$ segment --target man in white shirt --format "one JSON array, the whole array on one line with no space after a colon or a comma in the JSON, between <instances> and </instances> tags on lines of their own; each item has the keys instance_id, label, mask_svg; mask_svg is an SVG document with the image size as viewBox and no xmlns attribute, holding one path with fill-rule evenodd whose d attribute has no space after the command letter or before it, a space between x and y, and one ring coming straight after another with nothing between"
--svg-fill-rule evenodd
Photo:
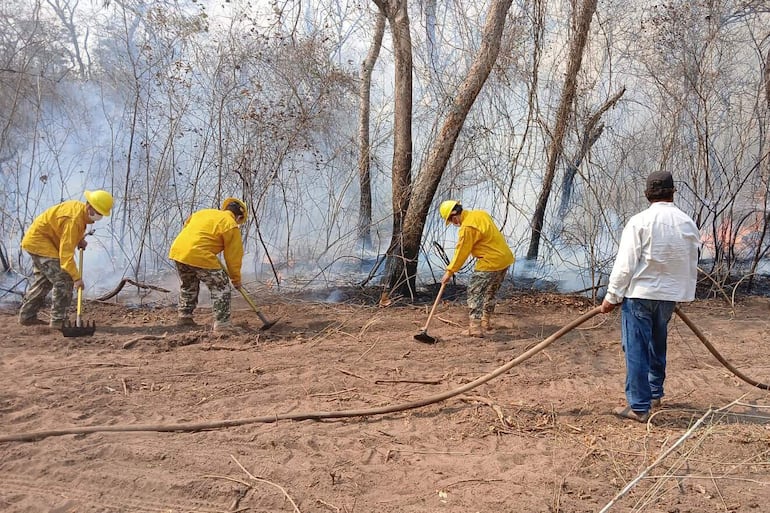
<instances>
[{"instance_id":1,"label":"man in white shirt","mask_svg":"<svg viewBox=\"0 0 770 513\"><path fill-rule=\"evenodd\" d=\"M626 364L625 392L628 406L614 409L614 413L620 417L646 422L651 408L659 405L664 393L667 341L667 326L677 302L689 302L695 298L700 233L693 220L672 203L675 190L672 174L658 170L647 177L645 195L651 204L648 208L632 217L624 228L605 297L601 306L601 313L608 313L622 302L622 343Z\"/></svg>"}]
</instances>

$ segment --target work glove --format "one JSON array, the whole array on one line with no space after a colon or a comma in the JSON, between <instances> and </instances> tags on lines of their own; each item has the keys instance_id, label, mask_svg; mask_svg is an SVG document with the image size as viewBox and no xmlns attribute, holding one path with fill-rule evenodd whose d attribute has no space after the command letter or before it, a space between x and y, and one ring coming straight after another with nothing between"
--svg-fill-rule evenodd
<instances>
[{"instance_id":1,"label":"work glove","mask_svg":"<svg viewBox=\"0 0 770 513\"><path fill-rule=\"evenodd\" d=\"M73 285L75 289L84 288L84 283L82 279L79 279L74 281Z\"/></svg>"}]
</instances>

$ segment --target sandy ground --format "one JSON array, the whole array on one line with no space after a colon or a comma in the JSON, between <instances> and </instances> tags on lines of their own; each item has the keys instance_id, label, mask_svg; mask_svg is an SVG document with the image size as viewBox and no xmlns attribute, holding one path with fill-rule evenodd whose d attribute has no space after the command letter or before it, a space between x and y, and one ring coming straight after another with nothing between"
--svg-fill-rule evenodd
<instances>
[{"instance_id":1,"label":"sandy ground","mask_svg":"<svg viewBox=\"0 0 770 513\"><path fill-rule=\"evenodd\" d=\"M66 338L43 327L18 327L12 308L0 313L0 436L95 426L163 426L245 419L242 425L189 432L97 432L0 443L0 511L13 512L596 512L608 505L629 482L634 486L607 511L690 512L770 512L770 396L730 375L678 318L670 324L668 394L647 425L613 417L612 408L623 404L624 367L619 342L619 313L594 317L510 371L457 397L408 411L341 419L265 422L248 421L275 415L368 409L411 402L456 389L512 360L591 308L584 298L516 293L501 301L498 318L505 327L483 341L460 336L467 312L461 301L442 302L428 331L441 339L430 347L412 339L426 321L429 304L378 308L349 298L337 304L263 295L255 297L269 319L281 319L270 331L259 331L260 321L241 298L234 302L234 320L245 332L221 337L210 332L211 311L201 307L195 314L200 327L176 328L172 297L148 307L129 307L119 303L86 302L83 317L98 324L94 337ZM770 358L767 354L770 308L767 298L744 298L732 309L723 301L701 301L682 307L730 362L753 379L770 383Z\"/></svg>"}]
</instances>

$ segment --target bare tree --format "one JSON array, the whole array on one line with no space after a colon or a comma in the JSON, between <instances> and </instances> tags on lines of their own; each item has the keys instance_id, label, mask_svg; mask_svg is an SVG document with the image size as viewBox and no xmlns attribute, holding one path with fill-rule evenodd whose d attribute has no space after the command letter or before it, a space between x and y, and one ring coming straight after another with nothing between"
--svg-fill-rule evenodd
<instances>
[{"instance_id":1,"label":"bare tree","mask_svg":"<svg viewBox=\"0 0 770 513\"><path fill-rule=\"evenodd\" d=\"M372 200L371 179L370 167L371 163L370 150L371 146L369 125L371 108L370 98L371 92L372 72L380 51L385 28L386 17L379 8L376 14L374 33L369 51L362 65L360 78L359 93L360 99L359 122L359 157L358 162L360 195L358 225L358 236L365 249L371 249Z\"/></svg>"},{"instance_id":2,"label":"bare tree","mask_svg":"<svg viewBox=\"0 0 770 513\"><path fill-rule=\"evenodd\" d=\"M374 2L388 20L393 40L395 73L394 82L395 93L393 154L391 171L392 177L392 240L387 253L386 274L390 276L399 275L398 269L403 267L405 257L401 242L404 217L408 207L411 182L412 145L412 46L406 0L374 0Z\"/></svg>"},{"instance_id":3,"label":"bare tree","mask_svg":"<svg viewBox=\"0 0 770 513\"><path fill-rule=\"evenodd\" d=\"M557 163L562 154L562 144L567 125L570 117L577 86L577 76L581 68L584 50L587 42L592 18L596 10L597 0L584 0L578 19L576 31L571 44L564 85L559 106L556 114L555 127L549 148L546 169L541 190L532 219L532 232L529 246L526 257L528 261L537 259L546 210L550 196Z\"/></svg>"},{"instance_id":4,"label":"bare tree","mask_svg":"<svg viewBox=\"0 0 770 513\"><path fill-rule=\"evenodd\" d=\"M78 0L46 0L47 4L51 7L63 26L69 46L65 48L74 66L77 70L77 76L81 78L87 78L88 69L82 58L80 35L76 27L75 19L78 6ZM87 45L88 35L88 29L83 39L83 45Z\"/></svg>"},{"instance_id":5,"label":"bare tree","mask_svg":"<svg viewBox=\"0 0 770 513\"><path fill-rule=\"evenodd\" d=\"M604 129L604 124L600 122L602 114L608 110L618 102L625 92L625 86L620 91L607 100L599 109L588 118L583 129L580 147L576 156L569 160L562 181L560 205L558 209L559 219L563 219L569 208L570 200L574 185L574 180L577 174L581 164L585 157L601 135Z\"/></svg>"},{"instance_id":6,"label":"bare tree","mask_svg":"<svg viewBox=\"0 0 770 513\"><path fill-rule=\"evenodd\" d=\"M423 231L430 206L461 129L468 114L491 71L499 53L501 40L506 18L513 0L496 0L491 3L486 19L481 40L481 46L466 77L455 95L447 116L430 148L426 159L415 182L408 204L402 230L393 233L393 238L388 253L388 265L385 278L386 285L380 303L386 305L393 294L413 294L415 289L415 280L418 256Z\"/></svg>"}]
</instances>

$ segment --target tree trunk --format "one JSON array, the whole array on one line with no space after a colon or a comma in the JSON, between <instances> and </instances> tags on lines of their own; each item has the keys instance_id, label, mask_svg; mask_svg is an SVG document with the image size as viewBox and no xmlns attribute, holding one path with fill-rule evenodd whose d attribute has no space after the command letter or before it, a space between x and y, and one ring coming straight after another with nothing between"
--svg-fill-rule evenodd
<instances>
[{"instance_id":1,"label":"tree trunk","mask_svg":"<svg viewBox=\"0 0 770 513\"><path fill-rule=\"evenodd\" d=\"M763 136L763 144L759 147L763 149L760 155L760 181L763 185L762 210L762 220L761 229L755 252L749 274L747 286L748 291L751 292L754 284L754 277L758 266L761 260L767 256L767 248L764 248L770 221L770 217L767 215L770 190L770 131L767 126L770 121L770 50L768 50L765 58L763 74L765 99L765 130Z\"/></svg>"},{"instance_id":2,"label":"tree trunk","mask_svg":"<svg viewBox=\"0 0 770 513\"><path fill-rule=\"evenodd\" d=\"M384 33L386 19L384 13L378 9L375 22L375 31L372 44L365 60L362 65L360 88L359 92L361 100L359 118L359 157L358 162L360 193L359 212L357 231L359 239L366 250L371 249L372 199L370 167L370 133L369 129L370 115L370 98L372 71L379 54Z\"/></svg>"},{"instance_id":3,"label":"tree trunk","mask_svg":"<svg viewBox=\"0 0 770 513\"><path fill-rule=\"evenodd\" d=\"M389 295L405 295L414 291L418 256L422 235L429 209L445 168L468 113L490 73L499 53L501 39L507 13L513 0L495 0L490 7L483 31L481 47L465 79L458 90L449 113L432 145L414 185L402 228L397 234L395 231L391 251L400 258L392 258L393 265L385 270L388 288L383 294L381 302L387 304Z\"/></svg>"},{"instance_id":4,"label":"tree trunk","mask_svg":"<svg viewBox=\"0 0 770 513\"><path fill-rule=\"evenodd\" d=\"M571 113L571 109L577 86L577 76L581 68L584 49L586 44L592 18L596 8L597 0L584 0L574 39L571 46L564 87L557 112L555 129L548 153L547 165L542 187L533 216L531 241L526 256L527 260L536 260L538 256L542 230L545 214L553 183L557 161L562 153L562 145L565 131Z\"/></svg>"},{"instance_id":5,"label":"tree trunk","mask_svg":"<svg viewBox=\"0 0 770 513\"><path fill-rule=\"evenodd\" d=\"M411 127L412 105L412 48L406 0L373 0L388 20L393 38L395 70L394 86L395 94L394 133L393 156L391 169L392 177L392 207L393 217L391 242L387 254L385 273L389 288L401 288L405 284L399 269L403 269L406 264L401 245L403 219L409 203L409 193L411 181L412 148Z\"/></svg>"},{"instance_id":6,"label":"tree trunk","mask_svg":"<svg viewBox=\"0 0 770 513\"><path fill-rule=\"evenodd\" d=\"M603 132L604 126L600 121L601 115L617 103L625 91L625 86L622 89L601 106L602 107L589 118L585 126L580 149L577 156L569 161L562 182L562 192L560 205L558 211L560 220L563 220L567 213L569 205L575 177L580 166L585 157L593 145Z\"/></svg>"}]
</instances>

